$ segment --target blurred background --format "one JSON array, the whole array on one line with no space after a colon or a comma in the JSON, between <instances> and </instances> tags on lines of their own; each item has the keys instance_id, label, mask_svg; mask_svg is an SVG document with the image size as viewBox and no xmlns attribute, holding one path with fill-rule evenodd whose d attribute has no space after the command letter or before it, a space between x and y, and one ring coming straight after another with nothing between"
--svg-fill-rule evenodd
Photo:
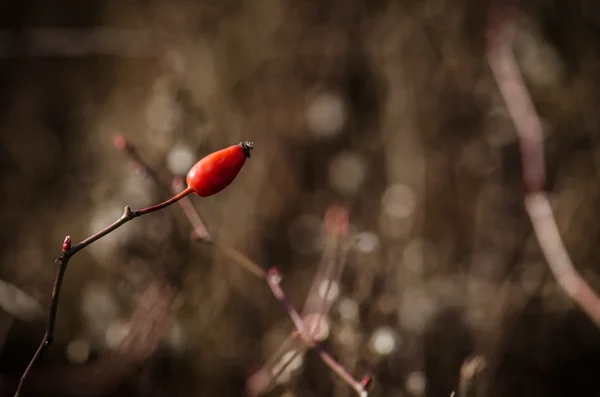
<instances>
[{"instance_id":1,"label":"blurred background","mask_svg":"<svg viewBox=\"0 0 600 397\"><path fill-rule=\"evenodd\" d=\"M61 243L68 233L76 243L119 218L125 204L138 209L170 197L114 147L113 136L120 133L132 142L149 165L161 173L184 176L197 158L243 140L255 141L255 150L234 184L215 197L191 199L214 235L266 268L277 264L285 276L282 285L298 311L306 300L324 248L323 216L338 201L349 205L352 241L328 316L332 328L323 347L358 379L370 372L375 378L371 396L447 396L458 388L461 366L471 356L483 357L486 365L462 371L475 373L468 396L599 396L600 332L558 288L540 252L524 209L518 141L484 54L488 2L472 0L258 0L139 1L4 1L0 6L0 393L9 397L42 337ZM177 205L136 220L77 254L70 262L63 287L54 342L31 374L23 396L246 396L248 377L264 364L293 329L292 321L265 283L213 249L190 240L191 227ZM563 238L574 264L593 288L600 291L598 267L600 139L600 3L594 0L532 0L518 6L515 48L521 70L543 121L550 196ZM353 395L312 351L295 362L267 395L309 397Z\"/></svg>"}]
</instances>

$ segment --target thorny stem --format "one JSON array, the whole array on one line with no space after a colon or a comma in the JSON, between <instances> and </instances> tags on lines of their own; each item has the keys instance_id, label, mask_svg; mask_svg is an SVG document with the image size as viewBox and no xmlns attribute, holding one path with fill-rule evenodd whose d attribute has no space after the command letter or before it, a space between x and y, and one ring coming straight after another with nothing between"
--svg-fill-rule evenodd
<instances>
[{"instance_id":1,"label":"thorny stem","mask_svg":"<svg viewBox=\"0 0 600 397\"><path fill-rule=\"evenodd\" d=\"M343 380L357 392L359 396L364 397L368 395L367 391L372 381L371 376L365 376L360 382L356 380L334 359L317 343L315 343L305 329L304 323L280 286L281 275L277 269L273 268L267 272L254 262L234 248L219 242L211 236L201 216L187 197L182 197L178 202L193 228L192 239L211 245L238 264L256 276L266 281L274 295L283 305L293 322L302 342L309 348L315 349L323 361ZM136 166L148 175L159 186L168 185L159 176L141 157L134 146L122 136L117 136L114 140L115 146L126 153ZM179 191L183 186L182 178L174 177L171 184L175 191Z\"/></svg>"},{"instance_id":2,"label":"thorny stem","mask_svg":"<svg viewBox=\"0 0 600 397\"><path fill-rule=\"evenodd\" d=\"M511 1L498 0L490 7L490 16L488 38L488 62L515 128L520 144L523 172L523 181L526 189L525 206L542 252L557 282L567 296L574 300L587 315L600 327L600 299L597 295L575 268L564 245L549 201L544 191L546 181L542 125L532 100L527 90L514 53L513 46L514 27L508 11L512 8Z\"/></svg>"},{"instance_id":3,"label":"thorny stem","mask_svg":"<svg viewBox=\"0 0 600 397\"><path fill-rule=\"evenodd\" d=\"M21 377L16 391L14 397L19 396L25 381L30 371L53 341L58 306L61 287L68 263L71 257L84 248L117 229L133 219L162 209L182 199L193 191L191 188L187 188L171 198L159 204L138 210L131 210L130 207L126 206L121 217L111 224L100 231L72 246L70 236L66 237L62 247L62 251L59 257L55 261L58 267L53 287L50 304L47 326L43 339L30 362Z\"/></svg>"}]
</instances>

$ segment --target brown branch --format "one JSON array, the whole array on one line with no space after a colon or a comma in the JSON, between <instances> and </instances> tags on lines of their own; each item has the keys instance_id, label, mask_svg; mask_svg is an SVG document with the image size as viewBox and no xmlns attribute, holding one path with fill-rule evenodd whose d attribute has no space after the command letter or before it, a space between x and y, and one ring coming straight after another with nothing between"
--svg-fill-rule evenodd
<instances>
[{"instance_id":1,"label":"brown branch","mask_svg":"<svg viewBox=\"0 0 600 397\"><path fill-rule=\"evenodd\" d=\"M47 327L43 339L30 362L22 375L16 390L14 397L19 396L25 380L33 367L41 357L43 353L53 341L57 313L60 293L62 283L70 258L78 252L96 241L117 229L133 219L162 209L178 201L192 192L192 188L187 188L178 194L167 200L159 204L138 210L131 210L130 207L125 207L124 211L120 218L105 228L71 247L71 240L70 236L66 236L62 248L61 255L54 261L58 266L51 297Z\"/></svg>"},{"instance_id":2,"label":"brown branch","mask_svg":"<svg viewBox=\"0 0 600 397\"><path fill-rule=\"evenodd\" d=\"M346 241L349 227L349 211L346 205L340 204L334 204L327 209L324 219L325 241L318 268L308 293L301 315L304 326L309 328L307 333L311 340L311 344L305 344L301 347L289 346L290 342L303 341L297 327L270 357L262 368L253 374L247 383L252 394L265 394L272 385L273 381L281 375L297 357L304 354L306 349L326 337L321 331L322 321L329 311L333 300L328 298L333 286L341 277L342 271L347 261L347 256L350 246ZM323 283L327 283L323 294L322 287ZM284 354L289 352L293 354L284 356ZM269 379L269 385L265 381Z\"/></svg>"},{"instance_id":3,"label":"brown branch","mask_svg":"<svg viewBox=\"0 0 600 397\"><path fill-rule=\"evenodd\" d=\"M279 285L282 277L277 268L272 268L267 272L254 262L234 248L219 242L208 230L201 216L188 198L184 197L178 202L193 228L192 235L193 240L209 244L238 264L256 276L266 281L273 294L283 305L294 324L296 331L294 337L299 336L306 347L314 349L328 366L362 397L367 397L367 390L371 383L371 376L366 376L360 382L355 379L312 338L310 333L306 331L304 322ZM139 170L143 171L159 186L165 188L168 184L153 168L142 159L134 145L122 136L116 136L114 140L115 146L126 154ZM180 189L183 185L183 179L173 176L171 185L174 190ZM329 219L332 228L343 227L343 220L335 219ZM330 269L329 273L336 275L342 269ZM345 231L335 229L332 234L338 234ZM329 306L322 306L321 311L326 310ZM340 216L335 213L331 216Z\"/></svg>"},{"instance_id":4,"label":"brown branch","mask_svg":"<svg viewBox=\"0 0 600 397\"><path fill-rule=\"evenodd\" d=\"M522 158L523 180L526 192L525 197L525 206L541 249L556 280L565 293L578 304L583 311L600 327L600 300L596 294L576 270L563 243L550 203L544 190L546 182L542 125L521 74L513 49L513 23L511 18L509 5L501 0L496 0L490 8L487 55L489 64L516 130L519 140Z\"/></svg>"},{"instance_id":5,"label":"brown branch","mask_svg":"<svg viewBox=\"0 0 600 397\"><path fill-rule=\"evenodd\" d=\"M486 359L482 356L472 356L464 360L460 370L460 376L458 392L458 397L467 397L476 396L476 386L478 378L482 372L486 367Z\"/></svg>"},{"instance_id":6,"label":"brown branch","mask_svg":"<svg viewBox=\"0 0 600 397\"><path fill-rule=\"evenodd\" d=\"M320 356L323 361L346 383L361 397L366 397L368 394L366 387L371 381L371 376L366 376L360 382L355 379L334 359L324 350L320 344L316 343L307 330L306 330L304 322L299 314L295 309L283 291L280 286L282 279L282 275L276 267L269 269L269 275L267 278L267 282L272 291L274 296L280 301L287 311L301 338L308 347L314 349Z\"/></svg>"},{"instance_id":7,"label":"brown branch","mask_svg":"<svg viewBox=\"0 0 600 397\"><path fill-rule=\"evenodd\" d=\"M29 394L44 395L82 396L90 397L103 395L112 391L122 383L130 374L134 372L138 365L150 357L156 350L166 335L173 321L174 315L178 307L175 297L175 292L172 287L162 280L154 279L148 285L138 300L137 306L128 323L128 334L113 351L102 356L94 362L82 365L71 365L45 369L41 371L33 371L22 392Z\"/></svg>"}]
</instances>

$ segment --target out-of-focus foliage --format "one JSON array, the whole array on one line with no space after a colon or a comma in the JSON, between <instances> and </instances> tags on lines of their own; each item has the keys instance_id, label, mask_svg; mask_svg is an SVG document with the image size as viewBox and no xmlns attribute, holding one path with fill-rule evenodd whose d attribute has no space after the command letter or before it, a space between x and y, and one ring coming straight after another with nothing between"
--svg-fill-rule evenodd
<instances>
[{"instance_id":1,"label":"out-of-focus foliage","mask_svg":"<svg viewBox=\"0 0 600 397\"><path fill-rule=\"evenodd\" d=\"M382 0L224 0L124 2L119 0L88 1L18 2L0 5L0 256L0 375L0 392L8 393L41 340L55 268L53 263L66 233L78 241L118 218L125 204L135 208L158 202L166 196L143 175L132 171L126 158L111 145L114 133L125 134L153 166L182 176L200 156L243 140L255 141L255 152L234 184L216 197L193 200L213 233L266 267L277 264L286 276L283 285L298 308L302 306L320 259L323 211L340 199L350 204L353 229L357 236L332 313L333 325L326 347L357 377L370 370L375 374L374 396L447 396L458 387L460 366L469 355L482 354L487 366L477 380L477 391L486 396L551 396L596 395L600 389L595 375L600 364L600 332L561 293L544 263L523 208L518 146L513 128L484 59L487 1L463 0L386 1ZM65 278L55 341L31 376L29 395L241 396L248 376L271 355L293 326L265 284L217 253L189 241L190 228L178 207L174 207L132 222L74 257ZM591 285L600 291L597 268L600 101L600 8L594 0L523 1L518 13L516 43L520 65L545 125L549 188L563 238L574 262ZM291 382L273 391L274 396L344 396L350 393L315 356L308 353ZM170 327L162 341L151 336L166 323ZM171 325L167 308L174 301L179 308Z\"/></svg>"}]
</instances>

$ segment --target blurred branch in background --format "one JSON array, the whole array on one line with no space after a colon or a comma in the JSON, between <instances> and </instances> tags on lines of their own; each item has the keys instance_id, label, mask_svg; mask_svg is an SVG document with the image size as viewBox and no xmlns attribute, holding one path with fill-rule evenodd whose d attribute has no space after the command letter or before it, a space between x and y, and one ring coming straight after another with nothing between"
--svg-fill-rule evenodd
<instances>
[{"instance_id":1,"label":"blurred branch in background","mask_svg":"<svg viewBox=\"0 0 600 397\"><path fill-rule=\"evenodd\" d=\"M462 364L460 372L460 378L457 397L473 397L478 395L476 390L477 378L484 369L485 371L486 362L485 358L481 356L473 356L475 357L470 357Z\"/></svg>"},{"instance_id":2,"label":"blurred branch in background","mask_svg":"<svg viewBox=\"0 0 600 397\"><path fill-rule=\"evenodd\" d=\"M98 28L91 29L64 29L58 28L36 29L21 31L0 30L0 59L5 58L36 57L85 57L102 55L137 58L159 58L170 45L167 33L154 30L145 31L141 30L106 28ZM27 45L16 47L11 44L15 42L21 42Z\"/></svg>"},{"instance_id":3,"label":"blurred branch in background","mask_svg":"<svg viewBox=\"0 0 600 397\"><path fill-rule=\"evenodd\" d=\"M44 313L41 305L36 300L14 285L1 280L0 281L0 307L12 316L20 319L24 321L29 321L33 319L42 317Z\"/></svg>"},{"instance_id":4,"label":"blurred branch in background","mask_svg":"<svg viewBox=\"0 0 600 397\"><path fill-rule=\"evenodd\" d=\"M600 327L600 299L575 268L564 245L552 211L552 207L545 192L546 178L544 155L544 144L543 127L526 87L514 54L514 40L515 23L514 19L515 9L509 0L491 0L487 53L488 61L515 127L519 139L525 196L525 205L533 226L539 244L551 270L565 294L575 301L586 314Z\"/></svg>"},{"instance_id":5,"label":"blurred branch in background","mask_svg":"<svg viewBox=\"0 0 600 397\"><path fill-rule=\"evenodd\" d=\"M330 307L340 294L340 281L350 248L354 244L355 236L349 236L349 219L350 215L347 207L343 205L333 205L326 211L324 223L324 244L321 260L301 313L297 313L279 286L279 282L269 284L275 295L287 308L296 329L277 349L275 353L267 360L267 364L252 375L247 382L247 388L251 396L259 396L268 392L278 384L287 384L294 373L301 368L307 347L315 348L324 361L359 395L366 395L371 381L370 376L366 376L359 382L352 378L345 367L339 364L316 343L322 342L329 337L332 321L329 315ZM299 341L304 342L305 346L297 346ZM280 277L276 271L273 276Z\"/></svg>"},{"instance_id":6,"label":"blurred branch in background","mask_svg":"<svg viewBox=\"0 0 600 397\"><path fill-rule=\"evenodd\" d=\"M340 295L340 281L344 267L347 261L348 253L354 242L356 236L349 236L349 221L350 213L345 205L333 205L326 210L324 223L324 240L320 263L307 295L302 312L297 315L301 317L305 331L303 336L297 330L287 337L267 361L266 365L251 376L248 380L248 390L252 396L261 395L269 391L277 384L285 384L289 382L291 377L302 367L307 346L298 346L298 340L307 339L317 342L324 342L329 336L332 325L332 319L329 313L332 305ZM352 388L360 393L363 389L367 389L365 384L358 385L351 379L348 383ZM343 377L347 379L348 375L343 373Z\"/></svg>"}]
</instances>

